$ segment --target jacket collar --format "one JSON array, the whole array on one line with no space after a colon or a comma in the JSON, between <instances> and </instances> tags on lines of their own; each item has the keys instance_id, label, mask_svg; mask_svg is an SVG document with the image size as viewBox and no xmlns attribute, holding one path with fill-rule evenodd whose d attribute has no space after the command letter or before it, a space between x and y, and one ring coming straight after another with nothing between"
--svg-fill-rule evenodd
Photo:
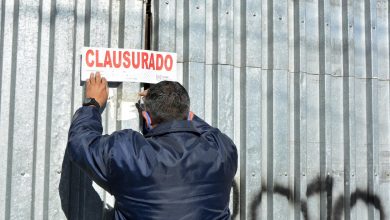
<instances>
[{"instance_id":1,"label":"jacket collar","mask_svg":"<svg viewBox=\"0 0 390 220\"><path fill-rule=\"evenodd\" d=\"M154 128L149 131L145 136L146 138L150 137L163 135L168 133L183 132L191 132L200 135L200 133L195 127L192 121L184 120L175 120L173 121L165 122L158 125Z\"/></svg>"}]
</instances>

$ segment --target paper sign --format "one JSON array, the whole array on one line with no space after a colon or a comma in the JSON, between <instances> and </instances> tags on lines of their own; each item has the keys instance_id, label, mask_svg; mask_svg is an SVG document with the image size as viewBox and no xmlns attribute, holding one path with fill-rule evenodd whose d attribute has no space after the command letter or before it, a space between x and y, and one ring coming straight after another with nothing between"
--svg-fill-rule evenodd
<instances>
[{"instance_id":1,"label":"paper sign","mask_svg":"<svg viewBox=\"0 0 390 220\"><path fill-rule=\"evenodd\" d=\"M89 78L91 73L100 72L109 82L133 82L156 83L166 80L169 81L178 81L177 72L177 57L176 53L131 49L104 48L88 47L83 47L81 55L81 81L85 81Z\"/></svg>"}]
</instances>

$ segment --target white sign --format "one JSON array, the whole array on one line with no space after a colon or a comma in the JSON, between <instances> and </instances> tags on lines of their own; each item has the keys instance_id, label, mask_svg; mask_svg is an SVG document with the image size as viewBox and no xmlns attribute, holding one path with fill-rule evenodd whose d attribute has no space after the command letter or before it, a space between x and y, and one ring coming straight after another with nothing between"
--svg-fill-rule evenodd
<instances>
[{"instance_id":1,"label":"white sign","mask_svg":"<svg viewBox=\"0 0 390 220\"><path fill-rule=\"evenodd\" d=\"M125 81L132 82L157 83L164 80L171 81L178 81L177 72L177 57L176 53L130 49L107 48L83 47L81 55L81 81L86 81L89 77L91 73L100 72L109 82L121 82Z\"/></svg>"}]
</instances>

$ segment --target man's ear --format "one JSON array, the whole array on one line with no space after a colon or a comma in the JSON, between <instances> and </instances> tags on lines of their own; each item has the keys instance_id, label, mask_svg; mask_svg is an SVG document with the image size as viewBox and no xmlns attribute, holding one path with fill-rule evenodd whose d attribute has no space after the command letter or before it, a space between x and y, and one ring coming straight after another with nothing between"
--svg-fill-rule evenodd
<instances>
[{"instance_id":1,"label":"man's ear","mask_svg":"<svg viewBox=\"0 0 390 220\"><path fill-rule=\"evenodd\" d=\"M150 130L152 127L152 121L150 116L148 112L146 111L142 111L142 115L145 120L147 124L147 126Z\"/></svg>"},{"instance_id":2,"label":"man's ear","mask_svg":"<svg viewBox=\"0 0 390 220\"><path fill-rule=\"evenodd\" d=\"M189 111L187 119L188 121L192 121L193 117L194 117L194 113L191 111Z\"/></svg>"}]
</instances>

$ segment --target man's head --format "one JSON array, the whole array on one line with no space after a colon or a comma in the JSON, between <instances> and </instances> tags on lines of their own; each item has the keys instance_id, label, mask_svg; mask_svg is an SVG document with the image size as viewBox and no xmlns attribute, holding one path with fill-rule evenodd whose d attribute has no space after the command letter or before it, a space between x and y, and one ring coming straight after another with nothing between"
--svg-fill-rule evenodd
<instances>
[{"instance_id":1,"label":"man's head","mask_svg":"<svg viewBox=\"0 0 390 220\"><path fill-rule=\"evenodd\" d=\"M169 121L176 120L182 120L187 118L189 111L190 105L190 101L189 96L185 88L180 84L176 82L166 81L162 81L150 87L144 99L145 109L150 115L153 125Z\"/></svg>"}]
</instances>

